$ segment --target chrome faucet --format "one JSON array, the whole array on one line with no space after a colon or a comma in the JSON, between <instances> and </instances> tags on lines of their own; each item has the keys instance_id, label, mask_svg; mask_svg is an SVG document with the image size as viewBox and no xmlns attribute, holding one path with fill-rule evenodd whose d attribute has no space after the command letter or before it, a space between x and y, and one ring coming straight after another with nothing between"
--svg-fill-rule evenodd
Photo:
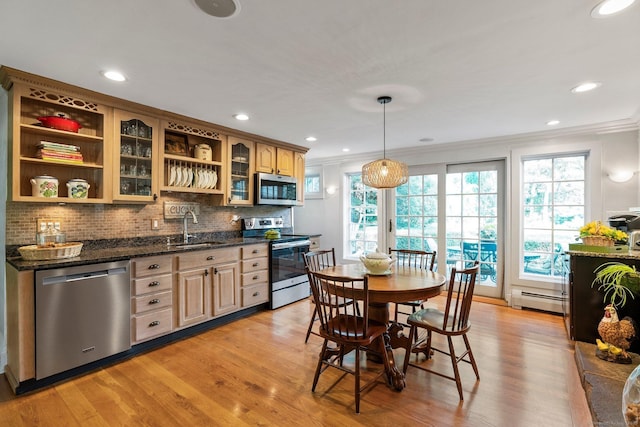
<instances>
[{"instance_id":1,"label":"chrome faucet","mask_svg":"<svg viewBox=\"0 0 640 427\"><path fill-rule=\"evenodd\" d=\"M183 217L183 243L185 244L189 243L189 238L194 236L188 234L188 214L191 214L192 219L194 224L197 224L198 222L197 218L194 212L190 210L189 210L187 211L186 211Z\"/></svg>"}]
</instances>

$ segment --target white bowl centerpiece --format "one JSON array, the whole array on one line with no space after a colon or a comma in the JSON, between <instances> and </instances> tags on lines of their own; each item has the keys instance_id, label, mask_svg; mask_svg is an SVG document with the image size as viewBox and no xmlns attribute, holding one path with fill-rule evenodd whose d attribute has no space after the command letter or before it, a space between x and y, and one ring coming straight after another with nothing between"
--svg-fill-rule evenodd
<instances>
[{"instance_id":1,"label":"white bowl centerpiece","mask_svg":"<svg viewBox=\"0 0 640 427\"><path fill-rule=\"evenodd\" d=\"M385 253L382 253L377 250L377 251L366 254L366 256L360 256L361 261L369 273L375 275L386 274L390 272L390 268L394 261L392 257Z\"/></svg>"}]
</instances>

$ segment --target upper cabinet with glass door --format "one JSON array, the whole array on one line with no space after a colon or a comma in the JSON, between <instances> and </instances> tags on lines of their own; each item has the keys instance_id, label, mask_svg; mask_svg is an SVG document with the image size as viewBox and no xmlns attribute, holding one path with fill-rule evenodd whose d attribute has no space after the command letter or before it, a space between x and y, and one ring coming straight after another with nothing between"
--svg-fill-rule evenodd
<instances>
[{"instance_id":1,"label":"upper cabinet with glass door","mask_svg":"<svg viewBox=\"0 0 640 427\"><path fill-rule=\"evenodd\" d=\"M229 154L228 163L230 166L230 175L228 180L227 197L227 204L232 205L253 205L253 182L252 177L255 169L254 158L254 142L239 139L234 137L228 137L229 149Z\"/></svg>"},{"instance_id":2,"label":"upper cabinet with glass door","mask_svg":"<svg viewBox=\"0 0 640 427\"><path fill-rule=\"evenodd\" d=\"M158 154L158 136L159 120L133 113L115 110L115 119L116 151L114 169L113 197L114 201L127 201L152 202L158 198L158 172L156 168L156 161Z\"/></svg>"}]
</instances>

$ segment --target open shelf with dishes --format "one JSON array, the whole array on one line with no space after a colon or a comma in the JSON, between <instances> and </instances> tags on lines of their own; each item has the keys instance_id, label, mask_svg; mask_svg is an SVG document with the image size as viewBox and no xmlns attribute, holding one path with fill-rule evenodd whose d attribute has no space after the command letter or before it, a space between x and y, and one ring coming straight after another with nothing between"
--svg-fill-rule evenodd
<instances>
[{"instance_id":1,"label":"open shelf with dishes","mask_svg":"<svg viewBox=\"0 0 640 427\"><path fill-rule=\"evenodd\" d=\"M17 201L80 203L104 203L110 201L110 186L104 183L105 167L109 162L104 140L105 117L109 110L95 103L69 95L61 95L50 90L17 84L11 90L13 114L10 125L13 139L10 149L12 183L10 200ZM70 191L77 182L81 182L86 191ZM47 188L42 187L42 182L46 182Z\"/></svg>"},{"instance_id":2,"label":"open shelf with dishes","mask_svg":"<svg viewBox=\"0 0 640 427\"><path fill-rule=\"evenodd\" d=\"M225 153L225 147L223 141L226 137L216 132L198 127L171 122L167 122L164 126L164 148L162 156L162 175L160 187L161 191L173 192L196 193L218 195L223 194L224 182L223 154Z\"/></svg>"}]
</instances>

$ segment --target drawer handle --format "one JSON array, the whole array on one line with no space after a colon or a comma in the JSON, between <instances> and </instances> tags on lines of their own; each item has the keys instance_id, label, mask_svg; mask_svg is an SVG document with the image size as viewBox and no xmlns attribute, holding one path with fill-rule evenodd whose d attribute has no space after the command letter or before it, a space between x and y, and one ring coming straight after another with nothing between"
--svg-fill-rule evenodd
<instances>
[{"instance_id":1,"label":"drawer handle","mask_svg":"<svg viewBox=\"0 0 640 427\"><path fill-rule=\"evenodd\" d=\"M254 275L256 276L253 276L253 280L258 280L259 276L258 275Z\"/></svg>"},{"instance_id":2,"label":"drawer handle","mask_svg":"<svg viewBox=\"0 0 640 427\"><path fill-rule=\"evenodd\" d=\"M153 287L161 285L159 281L153 281L148 284L149 287Z\"/></svg>"},{"instance_id":3,"label":"drawer handle","mask_svg":"<svg viewBox=\"0 0 640 427\"><path fill-rule=\"evenodd\" d=\"M150 323L149 322L149 327L154 327L160 325L160 321L156 321L158 320L154 321Z\"/></svg>"},{"instance_id":4,"label":"drawer handle","mask_svg":"<svg viewBox=\"0 0 640 427\"><path fill-rule=\"evenodd\" d=\"M205 259L209 261L216 259L215 258L214 256L213 256L209 256Z\"/></svg>"},{"instance_id":5,"label":"drawer handle","mask_svg":"<svg viewBox=\"0 0 640 427\"><path fill-rule=\"evenodd\" d=\"M149 270L159 269L160 267L160 265L158 264L153 264L148 267Z\"/></svg>"},{"instance_id":6,"label":"drawer handle","mask_svg":"<svg viewBox=\"0 0 640 427\"><path fill-rule=\"evenodd\" d=\"M259 266L259 262L258 264L257 262L253 264L253 267L255 267Z\"/></svg>"},{"instance_id":7,"label":"drawer handle","mask_svg":"<svg viewBox=\"0 0 640 427\"><path fill-rule=\"evenodd\" d=\"M260 253L259 252L259 250L255 249L251 252L254 254Z\"/></svg>"},{"instance_id":8,"label":"drawer handle","mask_svg":"<svg viewBox=\"0 0 640 427\"><path fill-rule=\"evenodd\" d=\"M150 300L148 304L150 305L155 304L156 304L160 303L160 299L156 299L158 298Z\"/></svg>"},{"instance_id":9,"label":"drawer handle","mask_svg":"<svg viewBox=\"0 0 640 427\"><path fill-rule=\"evenodd\" d=\"M255 297L259 296L260 294L260 292L254 292L252 296Z\"/></svg>"}]
</instances>

